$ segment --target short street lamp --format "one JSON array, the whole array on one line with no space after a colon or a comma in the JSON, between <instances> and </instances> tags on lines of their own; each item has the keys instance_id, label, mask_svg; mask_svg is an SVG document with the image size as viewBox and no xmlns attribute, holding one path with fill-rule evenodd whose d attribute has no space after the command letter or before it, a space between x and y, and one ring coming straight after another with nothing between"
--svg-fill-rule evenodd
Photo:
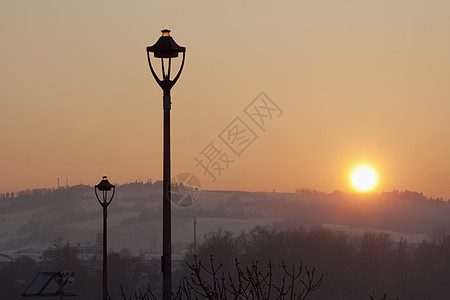
<instances>
[{"instance_id":1,"label":"short street lamp","mask_svg":"<svg viewBox=\"0 0 450 300\"><path fill-rule=\"evenodd\" d=\"M170 35L170 30L162 30L162 35L154 45L147 47L147 56L150 70L157 83L163 89L164 133L163 168L163 250L162 261L163 283L163 299L167 300L171 299L171 194L171 183L170 140L170 118L171 100L170 91L179 78L183 68L185 59L185 48L178 45ZM183 54L180 68L173 80L170 80L172 58L177 58L179 53ZM159 78L155 72L151 62L150 53L153 53L155 58L161 58L162 74L162 79ZM165 58L168 65L165 67Z\"/></svg>"},{"instance_id":2,"label":"short street lamp","mask_svg":"<svg viewBox=\"0 0 450 300\"><path fill-rule=\"evenodd\" d=\"M95 194L98 201L103 208L103 296L102 300L108 300L107 281L107 208L113 199L115 192L115 185L113 185L107 180L107 176L104 176L99 184L95 186ZM112 194L108 198L108 194L112 189ZM100 198L99 195L99 191L100 192Z\"/></svg>"}]
</instances>

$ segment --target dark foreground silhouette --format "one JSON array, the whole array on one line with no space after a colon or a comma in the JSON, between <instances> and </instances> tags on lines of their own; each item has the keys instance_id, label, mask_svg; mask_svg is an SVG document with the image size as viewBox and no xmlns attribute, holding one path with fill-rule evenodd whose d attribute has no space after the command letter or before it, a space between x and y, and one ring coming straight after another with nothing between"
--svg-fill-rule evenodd
<instances>
[{"instance_id":1,"label":"dark foreground silhouette","mask_svg":"<svg viewBox=\"0 0 450 300\"><path fill-rule=\"evenodd\" d=\"M255 293L255 278L264 278L268 289L270 280L279 288L285 284L283 292L288 296L290 291L294 290L297 296L304 293L299 299L306 296L311 299L377 299L447 299L450 294L450 286L445 284L450 275L450 235L445 227L438 228L429 239L417 244L410 244L405 241L393 242L388 234L369 232L359 236L351 236L342 232L317 227L310 230L299 228L276 230L266 227L256 227L252 231L235 236L230 232L221 230L209 233L198 247L196 257L190 251L174 271L174 286L191 289L192 293L200 293L199 299L211 297L222 290L233 291L233 287L243 293ZM66 269L75 272L75 284L69 289L83 299L89 300L99 299L101 292L101 262L93 258L87 261L80 260L80 248L65 241L57 240L41 255L39 263L24 255L0 269L0 299L19 299L26 286L38 271ZM161 279L159 261L143 261L126 249L109 254L109 292L111 299L137 298L140 290L144 296L149 288L156 299L160 299ZM298 289L290 289L295 274L300 274L298 283L293 285ZM275 286L271 292L274 298L277 291ZM174 295L181 292L174 289Z\"/></svg>"}]
</instances>

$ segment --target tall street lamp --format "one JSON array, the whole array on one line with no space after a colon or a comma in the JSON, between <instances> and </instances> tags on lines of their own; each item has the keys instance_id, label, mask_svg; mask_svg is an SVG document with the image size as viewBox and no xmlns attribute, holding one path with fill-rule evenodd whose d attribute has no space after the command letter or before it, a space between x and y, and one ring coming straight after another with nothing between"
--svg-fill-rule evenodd
<instances>
[{"instance_id":1,"label":"tall street lamp","mask_svg":"<svg viewBox=\"0 0 450 300\"><path fill-rule=\"evenodd\" d=\"M97 185L95 185L95 194L98 201L103 208L103 296L102 300L108 300L107 281L107 208L113 199L115 192L115 185L113 185L107 180L107 176L103 176L101 182ZM112 194L108 198L108 194L112 189Z\"/></svg>"},{"instance_id":2,"label":"tall street lamp","mask_svg":"<svg viewBox=\"0 0 450 300\"><path fill-rule=\"evenodd\" d=\"M171 99L170 93L171 89L175 84L179 78L184 65L186 48L178 45L170 35L170 30L164 29L162 35L154 45L147 47L147 55L149 67L152 74L156 81L163 91L164 132L163 161L163 253L161 262L163 275L163 299L167 300L171 299L171 193L171 182L170 139L170 121ZM177 58L179 53L183 53L180 69L172 81L170 78L172 58ZM162 74L161 80L155 72L151 62L150 53L153 53L155 58L161 58ZM167 65L165 69L165 62Z\"/></svg>"}]
</instances>

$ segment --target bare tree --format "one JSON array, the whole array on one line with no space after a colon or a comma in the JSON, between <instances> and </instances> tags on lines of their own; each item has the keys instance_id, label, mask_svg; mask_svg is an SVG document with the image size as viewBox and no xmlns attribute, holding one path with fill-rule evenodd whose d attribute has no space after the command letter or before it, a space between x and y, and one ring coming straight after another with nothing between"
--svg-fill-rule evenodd
<instances>
[{"instance_id":1,"label":"bare tree","mask_svg":"<svg viewBox=\"0 0 450 300\"><path fill-rule=\"evenodd\" d=\"M252 262L250 266L242 268L236 258L235 263L235 271L225 273L222 269L222 264L216 265L211 255L208 267L194 257L193 263L187 266L191 269L191 276L190 280L185 280L183 288L185 293L193 291L197 295L199 295L206 299L211 299L218 300L231 298L234 299L291 299L302 300L306 299L309 294L319 288L323 277L323 273L316 279L315 268L309 269L301 264L297 267L288 268L283 262L278 268L269 262L267 268L261 269L257 261Z\"/></svg>"},{"instance_id":2,"label":"bare tree","mask_svg":"<svg viewBox=\"0 0 450 300\"><path fill-rule=\"evenodd\" d=\"M186 300L197 299L219 300L232 299L259 299L264 300L268 299L289 300L305 300L309 294L313 292L319 288L323 278L323 273L317 279L315 268L309 269L301 264L298 267L294 266L290 268L283 263L279 266L275 266L269 261L267 268L260 268L258 262L252 262L250 266L245 267L241 267L236 258L233 272L224 272L222 264L215 264L212 255L207 265L203 264L195 255L193 263L190 264L186 263L191 272L190 278L185 277L181 280L177 291L173 296L173 300L188 299ZM138 300L151 300L156 299L149 286L144 291L140 290L136 292L133 299ZM126 295L122 288L121 297L125 300L131 300L132 298Z\"/></svg>"}]
</instances>

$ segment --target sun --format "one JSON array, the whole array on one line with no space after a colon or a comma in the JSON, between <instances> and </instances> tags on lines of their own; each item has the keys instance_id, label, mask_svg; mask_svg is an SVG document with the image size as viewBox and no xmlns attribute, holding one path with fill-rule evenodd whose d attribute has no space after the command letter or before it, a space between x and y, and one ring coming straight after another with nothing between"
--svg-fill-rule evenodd
<instances>
[{"instance_id":1,"label":"sun","mask_svg":"<svg viewBox=\"0 0 450 300\"><path fill-rule=\"evenodd\" d=\"M355 188L360 191L368 191L372 189L375 185L377 180L377 177L375 173L371 168L365 167L359 167L353 172L352 177L352 182Z\"/></svg>"}]
</instances>

